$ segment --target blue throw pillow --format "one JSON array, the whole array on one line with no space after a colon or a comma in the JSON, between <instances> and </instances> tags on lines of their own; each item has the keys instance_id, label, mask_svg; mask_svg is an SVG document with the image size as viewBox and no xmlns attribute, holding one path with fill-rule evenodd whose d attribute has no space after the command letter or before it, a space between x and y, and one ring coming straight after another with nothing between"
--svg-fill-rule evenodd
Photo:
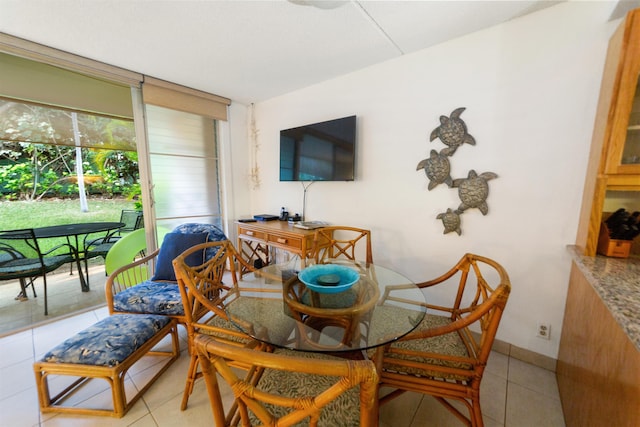
<instances>
[{"instance_id":1,"label":"blue throw pillow","mask_svg":"<svg viewBox=\"0 0 640 427\"><path fill-rule=\"evenodd\" d=\"M168 233L165 236L159 252L154 275L151 280L156 281L161 280L176 281L175 273L172 262L174 259L186 250L196 245L205 243L209 233L193 233L189 234L177 233ZM192 266L196 266L202 264L204 260L204 256L203 251L196 251L188 256L185 260L186 264Z\"/></svg>"}]
</instances>

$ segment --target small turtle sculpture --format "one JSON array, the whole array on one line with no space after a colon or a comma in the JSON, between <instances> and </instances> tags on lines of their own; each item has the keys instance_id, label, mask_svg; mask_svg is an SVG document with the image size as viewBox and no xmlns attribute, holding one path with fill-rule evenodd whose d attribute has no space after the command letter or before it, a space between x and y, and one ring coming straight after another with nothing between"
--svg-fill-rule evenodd
<instances>
[{"instance_id":1,"label":"small turtle sculpture","mask_svg":"<svg viewBox=\"0 0 640 427\"><path fill-rule=\"evenodd\" d=\"M455 209L455 211L448 207L447 212L438 214L436 218L442 220L444 226L444 230L443 235L454 231L459 235L461 235L461 231L460 224L461 226L460 211Z\"/></svg>"},{"instance_id":2,"label":"small turtle sculpture","mask_svg":"<svg viewBox=\"0 0 640 427\"><path fill-rule=\"evenodd\" d=\"M437 138L438 138L449 147L442 150L441 154L448 156L452 156L458 147L465 143L472 145L475 145L475 139L467 133L467 128L465 122L460 117L461 113L467 108L461 107L453 111L449 117L444 116L440 116L441 125L434 129L430 136L430 142Z\"/></svg>"},{"instance_id":3,"label":"small turtle sculpture","mask_svg":"<svg viewBox=\"0 0 640 427\"><path fill-rule=\"evenodd\" d=\"M417 166L416 170L424 169L426 175L430 181L428 186L428 190L431 190L439 184L445 183L451 188L453 183L450 173L450 163L447 156L440 154L435 150L431 150L430 154L430 158L420 161Z\"/></svg>"},{"instance_id":4,"label":"small turtle sculpture","mask_svg":"<svg viewBox=\"0 0 640 427\"><path fill-rule=\"evenodd\" d=\"M484 216L488 211L488 206L486 202L489 193L489 189L487 181L498 177L497 174L490 172L485 172L479 175L474 170L470 170L466 179L457 179L453 180L453 187L457 187L459 196L461 203L458 209L461 213L470 208L478 208Z\"/></svg>"}]
</instances>

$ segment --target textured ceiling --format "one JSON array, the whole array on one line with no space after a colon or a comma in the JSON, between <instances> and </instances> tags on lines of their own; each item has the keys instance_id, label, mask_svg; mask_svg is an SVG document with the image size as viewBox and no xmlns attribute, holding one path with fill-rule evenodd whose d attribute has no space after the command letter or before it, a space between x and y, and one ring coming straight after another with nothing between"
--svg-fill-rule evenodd
<instances>
[{"instance_id":1,"label":"textured ceiling","mask_svg":"<svg viewBox=\"0 0 640 427\"><path fill-rule=\"evenodd\" d=\"M142 0L0 0L0 31L12 35L138 72L223 96L246 104L267 99L498 24L558 3L553 1L328 1L315 6L304 0L280 1Z\"/></svg>"}]
</instances>

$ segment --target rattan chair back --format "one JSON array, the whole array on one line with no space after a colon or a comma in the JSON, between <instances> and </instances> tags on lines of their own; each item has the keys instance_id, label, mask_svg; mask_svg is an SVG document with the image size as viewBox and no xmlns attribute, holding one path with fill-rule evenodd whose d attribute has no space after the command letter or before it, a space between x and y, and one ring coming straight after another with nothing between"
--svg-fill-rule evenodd
<instances>
[{"instance_id":1,"label":"rattan chair back","mask_svg":"<svg viewBox=\"0 0 640 427\"><path fill-rule=\"evenodd\" d=\"M296 320L298 346L326 351L333 350L343 350L351 348L361 340L363 332L366 333L366 326L372 309L380 297L379 285L365 274L361 274L360 281L348 290L337 294L320 294L307 288L296 276L284 283L283 299L291 314ZM323 342L319 335L329 327L331 342Z\"/></svg>"},{"instance_id":2,"label":"rattan chair back","mask_svg":"<svg viewBox=\"0 0 640 427\"><path fill-rule=\"evenodd\" d=\"M225 311L225 306L240 295L240 289L238 285L239 266L248 271L254 270L239 255L229 240L224 240L196 245L184 252L173 260L173 264L185 311L187 335L191 358L181 409L186 409L189 397L192 393L195 381L202 376L198 371L198 359L193 347L193 342L197 333L209 335L220 341L235 346L268 350L267 346L251 338L234 326L230 321ZM202 264L195 266L188 265L186 261L192 253L205 252L215 254ZM250 376L254 374L252 364L234 364L234 366L248 371Z\"/></svg>"},{"instance_id":3,"label":"rattan chair back","mask_svg":"<svg viewBox=\"0 0 640 427\"><path fill-rule=\"evenodd\" d=\"M328 425L352 426L346 416L354 418L359 426L377 426L376 395L377 374L372 361L339 359L313 359L313 363L300 352L289 352L285 354L266 353L248 349L242 349L219 342L211 337L198 335L194 342L201 362L215 422L218 427L234 425L229 417L225 415L217 374L231 386L243 426L255 425L288 426L298 425L301 421L307 421L309 426ZM258 381L240 379L229 365L231 361L252 364L265 370L262 378ZM307 378L301 388L301 374ZM329 421L324 417L334 417Z\"/></svg>"},{"instance_id":4,"label":"rattan chair back","mask_svg":"<svg viewBox=\"0 0 640 427\"><path fill-rule=\"evenodd\" d=\"M373 262L370 230L346 226L329 226L315 230L314 239L313 254L311 258L317 263L325 263L335 259L346 259L352 261L365 261L368 265Z\"/></svg>"}]
</instances>

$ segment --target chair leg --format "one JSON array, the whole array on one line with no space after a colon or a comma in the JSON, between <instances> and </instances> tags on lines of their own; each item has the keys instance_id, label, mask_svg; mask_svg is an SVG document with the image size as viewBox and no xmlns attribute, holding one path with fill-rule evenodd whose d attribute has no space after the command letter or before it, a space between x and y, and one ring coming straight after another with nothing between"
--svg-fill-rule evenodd
<instances>
[{"instance_id":1,"label":"chair leg","mask_svg":"<svg viewBox=\"0 0 640 427\"><path fill-rule=\"evenodd\" d=\"M88 259L85 255L84 261L85 267L85 274L86 286L89 287L89 278L88 263ZM79 274L82 274L81 270L80 272L79 270Z\"/></svg>"},{"instance_id":2,"label":"chair leg","mask_svg":"<svg viewBox=\"0 0 640 427\"><path fill-rule=\"evenodd\" d=\"M31 286L34 298L35 297L37 297L34 284L34 278L33 277L29 278L28 283L26 278L21 278L19 279L21 290L17 296L14 299L19 300L23 301L28 300L27 290L29 286Z\"/></svg>"},{"instance_id":3,"label":"chair leg","mask_svg":"<svg viewBox=\"0 0 640 427\"><path fill-rule=\"evenodd\" d=\"M472 402L471 416L471 420L472 426L477 427L484 427L481 408L480 404L479 399Z\"/></svg>"},{"instance_id":4,"label":"chair leg","mask_svg":"<svg viewBox=\"0 0 640 427\"><path fill-rule=\"evenodd\" d=\"M44 292L44 312L45 316L48 315L48 309L47 290L47 283L46 274L43 274Z\"/></svg>"},{"instance_id":5,"label":"chair leg","mask_svg":"<svg viewBox=\"0 0 640 427\"><path fill-rule=\"evenodd\" d=\"M197 372L199 364L198 361L198 357L194 350L191 355L189 368L181 405L181 409L182 411L186 410L188 403L189 398L193 391L194 385L197 378Z\"/></svg>"},{"instance_id":6,"label":"chair leg","mask_svg":"<svg viewBox=\"0 0 640 427\"><path fill-rule=\"evenodd\" d=\"M32 290L32 291L34 298L38 296L37 295L35 289L35 279L36 278L32 277L30 278L29 279L29 283L26 287L28 288L29 284L31 286ZM25 291L25 297L26 295L26 289Z\"/></svg>"}]
</instances>

